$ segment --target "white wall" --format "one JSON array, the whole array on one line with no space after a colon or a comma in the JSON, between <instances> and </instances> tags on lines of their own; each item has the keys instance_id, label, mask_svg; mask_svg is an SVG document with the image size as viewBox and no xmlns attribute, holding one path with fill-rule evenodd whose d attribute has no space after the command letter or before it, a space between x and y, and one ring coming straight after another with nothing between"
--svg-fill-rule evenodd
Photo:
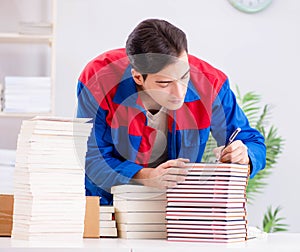
<instances>
[{"instance_id":1,"label":"white wall","mask_svg":"<svg viewBox=\"0 0 300 252\"><path fill-rule=\"evenodd\" d=\"M299 141L297 119L298 115L296 102L298 97L299 85L296 75L299 68L300 48L300 30L298 26L300 22L300 1L296 0L274 1L268 9L260 13L254 14L245 14L237 11L225 0L212 1L202 0L148 0L114 0L110 1L98 0L57 0L57 56L56 115L70 116L74 115L76 99L75 95L77 78L85 65L88 61L105 50L124 46L126 38L137 23L146 18L153 17L166 19L184 30L188 36L190 53L198 56L224 71L230 78L232 85L238 84L242 92L253 91L262 95L263 102L273 105L273 114L270 122L279 128L279 133L285 140L284 150L274 171L267 181L269 184L262 195L256 196L255 205L248 207L248 212L250 225L261 226L263 213L269 205L283 207L282 215L287 217L291 232L300 232L300 220L298 216L299 197L297 184L300 170L297 166L298 145ZM14 138L8 135L10 140L5 142L10 146L14 146ZM9 125L5 124L5 128L9 129Z\"/></svg>"}]
</instances>

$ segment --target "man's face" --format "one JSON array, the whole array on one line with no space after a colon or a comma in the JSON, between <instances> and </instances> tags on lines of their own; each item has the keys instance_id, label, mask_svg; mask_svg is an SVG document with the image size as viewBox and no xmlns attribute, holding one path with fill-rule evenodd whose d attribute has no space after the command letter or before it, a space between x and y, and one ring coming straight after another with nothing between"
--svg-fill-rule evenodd
<instances>
[{"instance_id":1,"label":"man's face","mask_svg":"<svg viewBox=\"0 0 300 252\"><path fill-rule=\"evenodd\" d=\"M158 104L170 110L177 110L183 105L185 96L187 91L188 83L190 76L190 67L188 61L188 57L186 51L179 56L177 61L167 66L160 71L156 73L152 74L148 74L146 80L142 80L139 84L142 90L150 96L148 97Z\"/></svg>"}]
</instances>

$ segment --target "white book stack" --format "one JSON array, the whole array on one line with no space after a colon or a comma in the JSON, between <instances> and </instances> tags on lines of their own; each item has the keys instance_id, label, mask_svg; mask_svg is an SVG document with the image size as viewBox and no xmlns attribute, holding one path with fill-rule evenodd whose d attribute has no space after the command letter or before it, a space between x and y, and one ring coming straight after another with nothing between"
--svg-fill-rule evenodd
<instances>
[{"instance_id":1,"label":"white book stack","mask_svg":"<svg viewBox=\"0 0 300 252\"><path fill-rule=\"evenodd\" d=\"M51 77L32 77L10 76L6 76L4 79L4 85L5 87L4 92L5 106L3 112L23 112L27 113L34 112L51 112Z\"/></svg>"},{"instance_id":2,"label":"white book stack","mask_svg":"<svg viewBox=\"0 0 300 252\"><path fill-rule=\"evenodd\" d=\"M117 224L118 235L120 238L135 239L166 239L166 226L165 211L167 202L166 201L166 195L165 191L150 187L138 185L121 185L119 186L112 187L111 192L113 195L113 204L115 208L115 217Z\"/></svg>"},{"instance_id":3,"label":"white book stack","mask_svg":"<svg viewBox=\"0 0 300 252\"><path fill-rule=\"evenodd\" d=\"M99 222L100 231L99 229L100 237L117 237L117 230L116 223L114 215L115 211L113 206L104 206L100 205L100 211L99 218L100 224Z\"/></svg>"},{"instance_id":4,"label":"white book stack","mask_svg":"<svg viewBox=\"0 0 300 252\"><path fill-rule=\"evenodd\" d=\"M248 166L244 165L219 163L211 164L197 163L199 164L187 164L189 171L185 181L178 184L175 188L167 190L167 200L168 200L166 212L168 240L173 241L211 242L218 243L245 241L247 237L246 190L248 175Z\"/></svg>"},{"instance_id":5,"label":"white book stack","mask_svg":"<svg viewBox=\"0 0 300 252\"><path fill-rule=\"evenodd\" d=\"M0 112L3 111L4 107L4 86L1 82L0 84Z\"/></svg>"},{"instance_id":6,"label":"white book stack","mask_svg":"<svg viewBox=\"0 0 300 252\"><path fill-rule=\"evenodd\" d=\"M18 137L14 181L14 205L12 238L33 241L53 240L58 241L80 241L83 237L86 199L84 182L85 176L85 157L87 149L87 140L90 134L92 123L87 123L90 119L78 118L73 119L49 117L37 117L30 120L24 120L22 123L20 133Z\"/></svg>"},{"instance_id":7,"label":"white book stack","mask_svg":"<svg viewBox=\"0 0 300 252\"><path fill-rule=\"evenodd\" d=\"M13 194L13 178L15 162L16 150L0 149L0 194Z\"/></svg>"},{"instance_id":8,"label":"white book stack","mask_svg":"<svg viewBox=\"0 0 300 252\"><path fill-rule=\"evenodd\" d=\"M52 32L52 24L48 22L20 22L19 25L19 33L21 34L40 35L50 35Z\"/></svg>"}]
</instances>

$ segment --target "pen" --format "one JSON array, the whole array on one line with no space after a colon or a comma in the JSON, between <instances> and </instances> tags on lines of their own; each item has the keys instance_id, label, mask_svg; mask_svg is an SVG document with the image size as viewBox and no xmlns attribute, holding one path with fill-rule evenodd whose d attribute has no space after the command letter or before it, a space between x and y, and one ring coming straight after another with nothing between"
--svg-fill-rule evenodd
<instances>
[{"instance_id":1,"label":"pen","mask_svg":"<svg viewBox=\"0 0 300 252\"><path fill-rule=\"evenodd\" d=\"M231 135L229 138L228 142L227 143L224 148L225 148L232 143L238 134L241 130L242 129L238 127Z\"/></svg>"},{"instance_id":2,"label":"pen","mask_svg":"<svg viewBox=\"0 0 300 252\"><path fill-rule=\"evenodd\" d=\"M216 161L216 162L220 162L219 161L221 157L222 152L226 147L232 143L238 134L241 130L242 129L238 127L238 129L237 127L235 131L234 129L234 131L230 136L228 141L225 145L221 152L220 151L220 155L219 157Z\"/></svg>"}]
</instances>

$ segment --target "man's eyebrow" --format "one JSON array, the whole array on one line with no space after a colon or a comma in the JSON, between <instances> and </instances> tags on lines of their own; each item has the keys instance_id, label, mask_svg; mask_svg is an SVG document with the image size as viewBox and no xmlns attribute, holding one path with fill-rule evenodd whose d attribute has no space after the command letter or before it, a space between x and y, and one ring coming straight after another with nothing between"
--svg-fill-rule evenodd
<instances>
[{"instance_id":1,"label":"man's eyebrow","mask_svg":"<svg viewBox=\"0 0 300 252\"><path fill-rule=\"evenodd\" d=\"M174 81L175 80L168 80L166 81L154 81L157 83L162 83L160 84L166 83L170 83ZM180 79L184 78L190 71L190 67L182 76Z\"/></svg>"},{"instance_id":2,"label":"man's eyebrow","mask_svg":"<svg viewBox=\"0 0 300 252\"><path fill-rule=\"evenodd\" d=\"M185 74L181 77L181 79L185 77L190 71L190 67Z\"/></svg>"}]
</instances>

